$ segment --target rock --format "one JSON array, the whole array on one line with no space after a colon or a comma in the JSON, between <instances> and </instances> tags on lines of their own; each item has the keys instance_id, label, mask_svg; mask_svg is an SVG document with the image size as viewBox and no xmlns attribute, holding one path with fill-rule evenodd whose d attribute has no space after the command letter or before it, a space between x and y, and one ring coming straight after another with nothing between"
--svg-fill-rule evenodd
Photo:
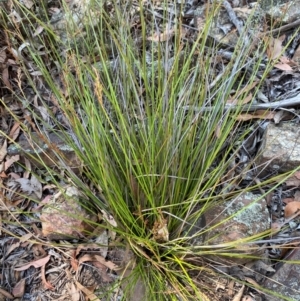
<instances>
[{"instance_id":1,"label":"rock","mask_svg":"<svg viewBox=\"0 0 300 301\"><path fill-rule=\"evenodd\" d=\"M262 0L260 3L261 7L265 10L267 16L280 24L285 25L281 22L289 24L299 19L300 11L300 1L298 0Z\"/></svg>"},{"instance_id":2,"label":"rock","mask_svg":"<svg viewBox=\"0 0 300 301\"><path fill-rule=\"evenodd\" d=\"M206 222L208 229L216 225L216 227L206 232L204 245L217 245L245 239L253 235L257 235L270 229L271 221L265 198L261 198L261 195L255 195L249 192L245 192L231 201L221 203L215 206L204 213ZM242 243L237 243L235 247L223 251L228 254L233 253L241 255L245 255L245 257L226 256L213 256L212 258L219 262L227 263L231 262L232 263L242 264L252 260L251 257L260 256L260 252L257 245L253 244L251 245L240 242ZM225 220L232 216L229 220Z\"/></svg>"},{"instance_id":3,"label":"rock","mask_svg":"<svg viewBox=\"0 0 300 301\"><path fill-rule=\"evenodd\" d=\"M40 218L42 225L42 232L44 236L51 240L70 239L76 239L89 236L94 231L94 224L97 220L97 215L89 212L81 206L81 201L80 194L76 187L68 187L65 193L59 192L53 196L49 204L43 208Z\"/></svg>"},{"instance_id":4,"label":"rock","mask_svg":"<svg viewBox=\"0 0 300 301\"><path fill-rule=\"evenodd\" d=\"M299 126L298 124L290 123L280 123L279 125L275 125L270 122L265 131L263 138L261 150L259 153L259 156L257 160L257 167L261 177L263 176L271 174L275 172L278 173L284 173L290 171L299 166L300 162L300 153L299 142L300 144Z\"/></svg>"},{"instance_id":5,"label":"rock","mask_svg":"<svg viewBox=\"0 0 300 301\"><path fill-rule=\"evenodd\" d=\"M272 20L271 24L278 24L277 27L285 24L289 24L299 19L300 13L300 0L261 0L255 5L250 6L250 4L246 10L242 5L238 5L233 9L237 19L241 23L241 27L247 27L247 31L251 33L252 36L259 37L259 33L261 32L261 25L266 18ZM236 29L236 28L223 5L218 12L214 5L209 4L205 4L197 7L194 13L195 17L195 26L200 31L206 30L207 23L205 22L207 13L210 12L214 17L209 30L209 36L213 38L217 42L229 45L235 45L239 40L240 35ZM231 1L232 5L235 1ZM242 36L245 37L245 32Z\"/></svg>"},{"instance_id":6,"label":"rock","mask_svg":"<svg viewBox=\"0 0 300 301\"><path fill-rule=\"evenodd\" d=\"M292 2L294 1L284 0L261 0L260 3L261 6L265 9L272 8L270 7L275 7L283 5L288 2Z\"/></svg>"},{"instance_id":7,"label":"rock","mask_svg":"<svg viewBox=\"0 0 300 301\"><path fill-rule=\"evenodd\" d=\"M31 163L35 165L40 168L45 166L49 167L53 167L57 165L58 160L57 155L58 155L63 159L67 166L74 170L78 168L81 164L79 159L76 155L74 149L70 147L66 140L61 137L56 133L52 133L48 134L49 139L45 136L42 137L36 133L31 133L29 140L25 135L21 135L18 141L18 144L12 144L7 148L8 155L14 155L19 154L23 155L29 159Z\"/></svg>"},{"instance_id":8,"label":"rock","mask_svg":"<svg viewBox=\"0 0 300 301\"><path fill-rule=\"evenodd\" d=\"M294 301L300 300L300 285L299 281L300 275L300 265L294 262L300 260L300 249L295 248L292 252L288 259L291 263L288 262L282 263L282 266L278 268L277 272L274 275L267 277L264 283L264 288L272 291L284 296L290 300L296 300ZM272 296L269 295L267 298L268 301L280 301L284 300L280 297Z\"/></svg>"}]
</instances>

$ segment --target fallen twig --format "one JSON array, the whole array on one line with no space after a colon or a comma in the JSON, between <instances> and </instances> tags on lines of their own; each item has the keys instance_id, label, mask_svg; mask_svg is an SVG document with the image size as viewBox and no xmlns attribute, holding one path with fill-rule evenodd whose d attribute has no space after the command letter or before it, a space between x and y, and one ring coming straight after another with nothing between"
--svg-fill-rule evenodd
<instances>
[{"instance_id":1,"label":"fallen twig","mask_svg":"<svg viewBox=\"0 0 300 301\"><path fill-rule=\"evenodd\" d=\"M293 28L293 29L298 26L300 26L300 20L297 20L289 24L281 26L281 27L264 32L263 35L270 34L281 33L288 30Z\"/></svg>"},{"instance_id":2,"label":"fallen twig","mask_svg":"<svg viewBox=\"0 0 300 301\"><path fill-rule=\"evenodd\" d=\"M300 105L300 92L298 95L292 98L287 99L268 103L257 104L253 104L237 105L227 104L224 106L224 110L227 110L234 111L238 110L242 112L249 112L259 110L273 110L287 107L296 106ZM193 110L196 112L202 112L211 111L215 109L215 107L202 107L188 106L184 106L183 109L186 110Z\"/></svg>"},{"instance_id":3,"label":"fallen twig","mask_svg":"<svg viewBox=\"0 0 300 301\"><path fill-rule=\"evenodd\" d=\"M249 40L247 36L244 31L242 23L238 18L236 15L235 11L233 10L231 5L227 0L223 0L223 5L227 12L229 16L230 21L234 24L240 36L244 35L246 42L247 46L249 44Z\"/></svg>"}]
</instances>

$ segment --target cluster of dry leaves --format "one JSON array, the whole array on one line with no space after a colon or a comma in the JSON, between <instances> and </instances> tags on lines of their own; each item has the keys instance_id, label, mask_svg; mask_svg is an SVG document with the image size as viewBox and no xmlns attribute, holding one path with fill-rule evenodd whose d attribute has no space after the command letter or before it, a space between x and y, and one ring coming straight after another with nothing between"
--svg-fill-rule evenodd
<instances>
[{"instance_id":1,"label":"cluster of dry leaves","mask_svg":"<svg viewBox=\"0 0 300 301\"><path fill-rule=\"evenodd\" d=\"M284 214L285 218L289 218L293 217L294 218L300 215L300 192L298 189L291 198L284 198L283 201L285 205L284 212ZM289 187L299 188L300 186L300 172L298 171L297 171L286 181L286 185Z\"/></svg>"},{"instance_id":2,"label":"cluster of dry leaves","mask_svg":"<svg viewBox=\"0 0 300 301\"><path fill-rule=\"evenodd\" d=\"M50 291L59 292L60 296L57 300L67 300L78 301L83 297L87 300L101 300L95 295L95 291L99 286L99 277L98 272L103 285L114 281L112 271L121 270L111 261L106 261L99 251L99 244L93 244L81 246L74 248L70 244L68 248L58 248L48 247L37 241L30 232L19 238L12 238L2 243L6 252L2 257L6 264L7 270L2 270L2 277L12 281L13 286L10 291L0 288L1 301L4 297L8 299L22 298L27 299L25 293L25 285L28 285L28 278L30 278L31 295L29 299L42 300L46 297L50 298L51 294L45 292ZM86 264L95 270L90 277L85 271L84 267ZM42 283L38 284L36 280L41 279ZM116 291L116 296L122 293ZM27 261L31 256L32 260Z\"/></svg>"},{"instance_id":3,"label":"cluster of dry leaves","mask_svg":"<svg viewBox=\"0 0 300 301\"><path fill-rule=\"evenodd\" d=\"M0 264L1 273L0 278L2 283L8 283L11 289L0 288L0 300L21 298L38 300L55 298L57 300L100 300L96 293L98 288L108 283L111 287L117 276L121 277L124 272L123 263L133 265L134 257L128 255L128 251L124 248L117 248L118 255L109 248L109 240L116 241L115 233L106 229L104 225L116 226L115 220L104 212L95 219L102 227L90 230L96 237L83 246L78 244L78 240L70 241L61 237L59 239L59 247L44 238L53 233L64 235L75 235L74 232L68 233L69 228L80 234L76 239L84 236L85 227L76 223L76 219L62 214L56 209L55 214L43 211L44 207L50 204L53 200L58 200L56 187L40 180L38 175L34 174L30 160L19 155L8 155L8 146L16 141L22 131L20 120L27 126L36 130L33 118L25 108L31 101L36 109L43 113L43 107L39 104L37 95L33 96L23 89L26 78L19 61L25 62L28 68L29 73L41 93L46 91L40 71L29 67L34 65L22 53L28 45L24 43L16 49L11 45L7 33L1 30L0 59L0 67L2 86L0 95L4 104L1 108L1 131L7 135L1 139L0 158L0 195L1 199L0 244L1 257ZM291 59L284 54L284 45L285 35L265 41L268 45L266 54L268 59L278 61L275 67L282 73L272 80L276 83L289 76L295 76L299 69L300 47ZM255 110L254 112L241 114L236 118L241 121L256 119L266 119L273 120L278 124L281 120L290 119L295 115L286 110ZM254 99L252 92L259 82L255 82L233 93L227 101L227 105L248 104ZM284 199L285 205L284 212L286 219L294 218L300 214L300 198L296 193L293 199ZM170 41L175 33L174 24L163 31L149 35L148 41L159 43ZM169 237L166 220L162 219L154 225L153 232L154 239L158 241L168 241ZM300 187L300 174L296 173L286 182L287 186ZM28 94L27 103L23 104L12 96L15 92ZM242 300L244 285L237 294L231 293L234 301ZM22 17L12 8L12 16L18 25L22 21ZM8 116L6 106L20 118L18 122ZM36 31L32 34L32 38L39 36L45 29L41 26L37 26ZM51 16L59 15L61 11L59 7L51 6ZM34 3L29 0L23 0L24 4L29 10L33 9ZM268 103L269 97L261 93L259 100ZM122 294L120 287L113 292L116 298ZM187 36L187 30L182 27L182 40ZM47 100L52 100L46 92L42 97ZM244 94L248 94L241 103L240 99ZM56 27L61 29L65 20ZM45 113L44 120L50 119ZM63 204L68 206L64 199ZM41 54L47 53L41 50ZM71 213L72 208L68 207ZM68 228L64 227L67 223Z\"/></svg>"},{"instance_id":4,"label":"cluster of dry leaves","mask_svg":"<svg viewBox=\"0 0 300 301\"><path fill-rule=\"evenodd\" d=\"M7 155L7 141L1 147L1 191L1 221L1 237L0 241L1 259L1 281L9 283L11 287L10 291L0 287L0 300L20 298L25 298L30 293L29 299L35 297L35 300L42 300L47 295L47 291L60 292L62 298L59 300L80 300L84 295L87 300L99 300L94 292L102 284L114 282L114 271L120 270L116 264L106 259L109 253L108 244L108 239L115 240L115 233L102 228L94 229L91 241L83 246L73 241L66 240L70 229L84 236L85 227L80 227L80 219L70 217L71 203L75 203L74 198L69 205L68 212L55 210L55 207L49 207L52 212L48 215L44 210L45 206L50 204L53 199L57 200L56 195L62 195L62 192L52 193L55 189L54 185L42 184L36 175L31 172L31 165L29 160L25 158L25 169L15 167L16 171L12 171L12 165L20 160L19 154L11 157ZM54 247L53 242L43 239L55 232L61 236L59 245L66 245L63 247ZM103 212L102 219L113 226L117 226L112 217ZM87 265L94 271L89 284L87 281L86 270ZM126 251L121 248L119 254ZM75 212L79 215L79 209Z\"/></svg>"}]
</instances>

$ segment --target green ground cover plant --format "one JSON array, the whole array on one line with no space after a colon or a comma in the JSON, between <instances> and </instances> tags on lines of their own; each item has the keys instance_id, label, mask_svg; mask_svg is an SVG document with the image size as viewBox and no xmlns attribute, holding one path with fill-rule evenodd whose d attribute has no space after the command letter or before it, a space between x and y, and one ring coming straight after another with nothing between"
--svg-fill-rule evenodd
<instances>
[{"instance_id":1,"label":"green ground cover plant","mask_svg":"<svg viewBox=\"0 0 300 301\"><path fill-rule=\"evenodd\" d=\"M129 300L137 284L142 282L146 300L209 300L210 292L195 280L199 277L214 277L217 273L209 256L216 254L229 257L243 257L243 253L234 255L232 251L238 243L250 243L268 236L270 232L248 238L242 242L233 241L222 246L214 246L204 241L205 234L213 229L204 225L203 214L210 208L235 197L246 191L256 191L267 186L266 195L275 179L269 179L263 182L250 181L246 187L239 185L248 172L254 167L253 160L241 168L238 162L232 164L244 141L253 130L253 123L237 121L245 99L250 96L254 99L274 63L270 61L262 73L260 67L267 45L241 35L231 56L225 63L219 56L221 46L213 42L209 34L215 16L221 8L217 1L213 4L205 22L204 29L194 35L192 41L184 36L184 27L179 18L174 24L165 10L158 25L152 6L146 7L140 2L133 5L114 2L107 6L101 1L92 1L82 18L84 26L78 25L73 18L66 18L63 34L49 22L47 7L38 6L41 11L37 14L16 3L22 22L13 22L8 15L4 16L7 33L15 43L24 45L23 55L32 64L30 69L26 61L19 59L27 82L38 96L38 103L46 108L51 121L43 119L33 104L27 108L35 119L35 124L48 133L55 131L74 149L80 162L75 171L69 167L64 158L57 153L57 169L51 169L46 165L51 181L59 185L61 178L68 179L83 191L89 200L83 205L92 212L103 210L112 215L118 226L110 228L117 233L118 244L133 251L136 257L136 264L127 281L124 300ZM159 29L163 31L172 23L172 37L161 41L150 38ZM33 71L38 72L46 91L51 91L51 102L43 100ZM235 99L236 110L228 110L228 99ZM239 170L239 174L230 177L232 168ZM22 129L29 134L33 129L32 125ZM43 27L43 32L36 35L37 25ZM252 24L245 24L245 33Z\"/></svg>"}]
</instances>

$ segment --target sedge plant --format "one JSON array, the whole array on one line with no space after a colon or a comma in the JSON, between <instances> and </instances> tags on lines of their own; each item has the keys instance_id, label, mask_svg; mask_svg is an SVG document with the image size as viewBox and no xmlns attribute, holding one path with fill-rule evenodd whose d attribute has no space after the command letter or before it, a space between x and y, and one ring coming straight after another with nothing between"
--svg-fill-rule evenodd
<instances>
[{"instance_id":1,"label":"sedge plant","mask_svg":"<svg viewBox=\"0 0 300 301\"><path fill-rule=\"evenodd\" d=\"M209 300L210 293L196 281L196 275L215 275L216 273L206 261L206 256L217 253L223 256L232 256L231 250L239 243L246 243L261 239L269 233L251 237L242 242L232 242L217 248L201 239L210 228L205 226L203 219L206 210L222 202L230 200L246 191L256 190L267 183L254 184L242 189L238 185L241 178L237 176L228 177L232 160L238 152L242 142L251 131L250 123L237 122L244 101L252 92L253 100L272 66L271 61L261 73L260 66L266 46L252 43L240 36L229 60L220 60L219 45L211 40L210 29L221 7L217 1L213 4L207 16L203 30L196 33L193 42L187 39L182 21L171 18L165 9L158 24L153 7L144 7L142 0L134 7L113 2L109 9L100 1L91 1L87 6L83 19L85 26L79 26L66 6L60 8L66 12L63 34L53 27L47 16L47 9L41 5L43 20L24 7L15 3L26 24L18 23L13 30L7 27L7 34L17 37L14 41L27 44L23 51L39 73L47 91L51 91L52 102L46 103L41 96L39 102L46 108L54 123L50 126L32 107L31 111L40 124L49 131L56 131L74 150L80 162L79 172L75 172L64 163L64 158L57 152L57 166L65 168L65 174L89 197L89 202L84 204L90 210L103 210L112 215L118 225L113 228L122 244L133 251L136 257L136 264L129 275L124 272L124 300L133 300L132 294L138 283L143 287L142 299L153 300ZM28 65L24 62L22 69L30 85L40 94ZM235 97L236 110L229 110L226 106L228 100ZM63 118L59 120L52 109L54 103ZM155 35L159 30L169 33L170 37ZM38 25L44 29L41 34L33 34ZM55 171L45 165L55 182ZM90 185L98 191L90 191ZM42 45L46 51L39 51ZM140 25L135 27L134 20ZM251 168L252 161L246 168ZM116 290L111 289L112 296Z\"/></svg>"}]
</instances>

